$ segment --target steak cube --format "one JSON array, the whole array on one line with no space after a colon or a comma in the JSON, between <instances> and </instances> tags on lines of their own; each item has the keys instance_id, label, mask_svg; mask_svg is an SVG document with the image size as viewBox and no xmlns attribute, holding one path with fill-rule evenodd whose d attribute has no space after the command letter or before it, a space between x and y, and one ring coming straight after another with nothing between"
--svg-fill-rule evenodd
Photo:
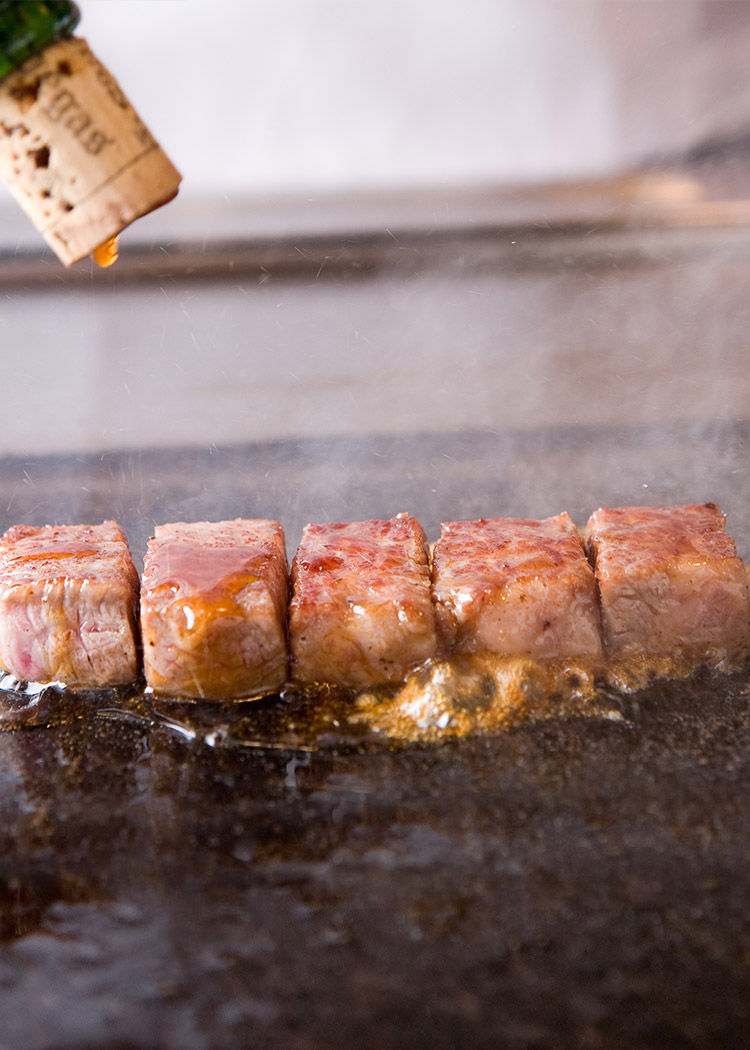
<instances>
[{"instance_id":1,"label":"steak cube","mask_svg":"<svg viewBox=\"0 0 750 1050\"><path fill-rule=\"evenodd\" d=\"M118 524L108 520L100 525L50 526L14 526L0 539L0 664L19 680L96 688L135 682L138 676L136 637L138 578L124 533Z\"/></svg>"},{"instance_id":2,"label":"steak cube","mask_svg":"<svg viewBox=\"0 0 750 1050\"><path fill-rule=\"evenodd\" d=\"M483 652L540 659L580 657L598 660L601 656L595 576L586 558L581 538L569 515L563 514L543 520L502 518L445 523L433 555L433 589L440 632L446 646L458 652Z\"/></svg>"},{"instance_id":3,"label":"steak cube","mask_svg":"<svg viewBox=\"0 0 750 1050\"><path fill-rule=\"evenodd\" d=\"M745 658L750 644L750 616L745 569L725 528L725 517L714 503L703 505L601 508L590 517L586 531L587 547L594 561L601 598L603 635L607 653L615 658L643 654L672 656L687 661L687 667L704 662L719 664Z\"/></svg>"},{"instance_id":4,"label":"steak cube","mask_svg":"<svg viewBox=\"0 0 750 1050\"><path fill-rule=\"evenodd\" d=\"M288 578L284 536L281 525L276 521L239 519L233 521L165 524L157 527L147 549L142 583L141 612L144 670L147 685L159 693L172 696L215 700L237 698L275 691L284 685L287 673L286 621Z\"/></svg>"},{"instance_id":5,"label":"steak cube","mask_svg":"<svg viewBox=\"0 0 750 1050\"><path fill-rule=\"evenodd\" d=\"M301 683L328 683L356 689L402 681L410 671L436 653L437 639L434 612L430 591L428 548L425 534L416 519L404 514L389 520L372 520L363 522L307 525L292 564L293 595L290 607L290 641L293 677Z\"/></svg>"}]
</instances>

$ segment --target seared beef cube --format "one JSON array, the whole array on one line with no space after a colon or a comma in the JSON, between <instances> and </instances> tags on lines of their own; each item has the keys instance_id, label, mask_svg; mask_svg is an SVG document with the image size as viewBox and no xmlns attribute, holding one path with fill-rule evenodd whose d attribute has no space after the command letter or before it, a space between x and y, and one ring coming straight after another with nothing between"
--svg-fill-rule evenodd
<instances>
[{"instance_id":1,"label":"seared beef cube","mask_svg":"<svg viewBox=\"0 0 750 1050\"><path fill-rule=\"evenodd\" d=\"M607 653L615 658L643 654L665 655L686 659L689 663L734 661L747 655L750 639L750 618L747 581L743 565L725 528L725 517L713 502L700 506L599 508L590 518L586 529L587 547L594 561L601 599L603 635Z\"/></svg>"},{"instance_id":2,"label":"seared beef cube","mask_svg":"<svg viewBox=\"0 0 750 1050\"><path fill-rule=\"evenodd\" d=\"M601 654L595 579L584 552L582 539L567 513L543 520L503 518L444 523L433 557L433 589L440 632L446 646L458 652L484 652L541 659L581 657L597 660Z\"/></svg>"},{"instance_id":3,"label":"seared beef cube","mask_svg":"<svg viewBox=\"0 0 750 1050\"><path fill-rule=\"evenodd\" d=\"M17 679L38 682L61 682L68 685L95 688L134 682L138 676L136 637L138 578L124 533L117 523L109 520L100 525L52 526L13 526L0 541L0 664Z\"/></svg>"},{"instance_id":4,"label":"seared beef cube","mask_svg":"<svg viewBox=\"0 0 750 1050\"><path fill-rule=\"evenodd\" d=\"M425 534L416 519L404 514L390 520L307 525L292 564L293 595L290 607L290 640L293 678L302 683L326 683L355 688L402 681L411 670L435 654L437 641L434 611L430 593L429 554Z\"/></svg>"},{"instance_id":5,"label":"seared beef cube","mask_svg":"<svg viewBox=\"0 0 750 1050\"><path fill-rule=\"evenodd\" d=\"M221 522L175 523L158 526L148 545L142 582L141 611L144 669L147 684L157 693L178 697L212 699L237 698L275 691L284 686L287 670L286 623L288 577L284 536L281 525L273 520L239 520Z\"/></svg>"}]
</instances>

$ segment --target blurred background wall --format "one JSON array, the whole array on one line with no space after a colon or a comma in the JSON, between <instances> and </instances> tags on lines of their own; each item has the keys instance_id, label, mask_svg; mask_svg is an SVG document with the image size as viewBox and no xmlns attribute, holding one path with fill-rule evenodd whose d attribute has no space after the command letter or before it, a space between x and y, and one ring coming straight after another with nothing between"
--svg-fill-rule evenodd
<instances>
[{"instance_id":1,"label":"blurred background wall","mask_svg":"<svg viewBox=\"0 0 750 1050\"><path fill-rule=\"evenodd\" d=\"M706 142L745 134L750 126L750 3L743 0L419 0L116 0L83 0L80 32L119 79L140 113L184 173L181 205L445 187L479 187L606 175L631 168L657 156L672 156ZM0 186L0 224L7 240L28 233Z\"/></svg>"},{"instance_id":2,"label":"blurred background wall","mask_svg":"<svg viewBox=\"0 0 750 1050\"><path fill-rule=\"evenodd\" d=\"M750 418L750 375L747 364L750 197L750 0L272 0L82 0L81 33L110 68L185 177L178 200L124 231L122 261L103 277L88 260L66 273L0 186L0 364L14 407L2 415L0 454L225 444L293 437L593 424L685 423ZM736 177L730 198L703 177L719 157L734 156ZM135 268L148 259L150 279L122 280L130 246ZM304 234L318 233L318 256L306 254ZM269 269L262 253L273 244L281 255ZM652 174L618 181L618 175L643 168ZM373 238L380 246L379 264L367 255Z\"/></svg>"}]
</instances>

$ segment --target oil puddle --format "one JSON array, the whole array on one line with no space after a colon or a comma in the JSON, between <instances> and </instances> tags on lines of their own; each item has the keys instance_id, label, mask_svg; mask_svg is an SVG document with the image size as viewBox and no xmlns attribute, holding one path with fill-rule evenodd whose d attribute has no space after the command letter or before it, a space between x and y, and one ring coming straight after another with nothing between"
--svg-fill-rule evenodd
<instances>
[{"instance_id":1,"label":"oil puddle","mask_svg":"<svg viewBox=\"0 0 750 1050\"><path fill-rule=\"evenodd\" d=\"M125 723L210 748L235 748L296 753L377 747L398 748L503 732L520 725L571 717L632 723L641 695L659 681L677 688L708 670L670 657L645 656L602 667L580 662L542 661L484 653L429 660L413 672L402 685L355 692L334 686L303 688L291 686L281 693L238 700L212 701L172 699L137 686L87 690L20 682L9 675L0 675L0 731L58 726L82 719ZM710 673L728 679L741 668L709 668Z\"/></svg>"},{"instance_id":2,"label":"oil puddle","mask_svg":"<svg viewBox=\"0 0 750 1050\"><path fill-rule=\"evenodd\" d=\"M88 717L100 708L112 704L126 703L138 693L136 687L116 687L98 690L69 688L61 683L51 683L45 684L21 681L6 672L0 672L0 732L21 729L62 725Z\"/></svg>"},{"instance_id":3,"label":"oil puddle","mask_svg":"<svg viewBox=\"0 0 750 1050\"><path fill-rule=\"evenodd\" d=\"M145 691L123 703L98 707L95 716L100 719L134 721L153 730L166 732L187 742L195 742L211 748L235 748L304 753L363 746L374 739L373 731L358 718L352 695L345 691L325 688L307 692L293 690L253 699L222 702L169 699Z\"/></svg>"},{"instance_id":4,"label":"oil puddle","mask_svg":"<svg viewBox=\"0 0 750 1050\"><path fill-rule=\"evenodd\" d=\"M212 748L235 748L301 752L433 744L474 735L501 732L520 723L574 715L619 720L627 717L627 695L609 687L594 668L566 663L543 664L529 659L477 655L429 661L419 668L398 688L383 687L357 693L336 687L290 688L279 694L225 702L170 699L143 689L74 690L58 684L44 686L18 682L10 676L0 679L0 731L58 725L81 719L119 721Z\"/></svg>"}]
</instances>

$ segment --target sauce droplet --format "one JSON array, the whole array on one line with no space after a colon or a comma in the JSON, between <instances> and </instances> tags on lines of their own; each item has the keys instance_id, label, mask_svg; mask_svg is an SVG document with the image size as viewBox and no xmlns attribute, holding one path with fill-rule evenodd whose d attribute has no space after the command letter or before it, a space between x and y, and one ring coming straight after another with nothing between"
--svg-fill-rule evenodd
<instances>
[{"instance_id":1,"label":"sauce droplet","mask_svg":"<svg viewBox=\"0 0 750 1050\"><path fill-rule=\"evenodd\" d=\"M94 260L101 268L106 268L112 265L118 259L117 238L116 236L104 242L95 249L93 253Z\"/></svg>"}]
</instances>

